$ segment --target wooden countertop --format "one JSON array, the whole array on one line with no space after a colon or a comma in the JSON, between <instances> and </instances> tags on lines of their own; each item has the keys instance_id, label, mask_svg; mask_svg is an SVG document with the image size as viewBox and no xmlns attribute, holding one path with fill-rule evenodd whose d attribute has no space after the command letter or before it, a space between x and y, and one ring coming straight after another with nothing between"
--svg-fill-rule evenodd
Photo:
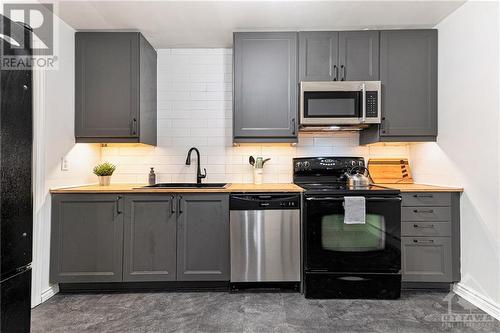
<instances>
[{"instance_id":1,"label":"wooden countertop","mask_svg":"<svg viewBox=\"0 0 500 333\"><path fill-rule=\"evenodd\" d=\"M49 192L54 193L201 193L220 193L243 192L303 192L302 188L294 184L288 183L274 183L266 184L238 183L229 184L222 188L144 188L145 184L125 184L120 183L107 186L91 185L53 189ZM377 185L400 190L402 192L463 192L463 188L422 184L375 184Z\"/></svg>"},{"instance_id":2,"label":"wooden countertop","mask_svg":"<svg viewBox=\"0 0 500 333\"><path fill-rule=\"evenodd\" d=\"M402 192L463 192L463 188L457 187L440 186L436 185L420 184L375 184L381 186L400 190Z\"/></svg>"},{"instance_id":3,"label":"wooden countertop","mask_svg":"<svg viewBox=\"0 0 500 333\"><path fill-rule=\"evenodd\" d=\"M74 187L51 189L51 193L55 194L64 193L219 193L242 192L303 192L302 188L294 184L288 183L257 184L247 183L236 183L225 185L227 186L223 188L144 188L145 184L119 184L112 184L108 186L90 185Z\"/></svg>"}]
</instances>

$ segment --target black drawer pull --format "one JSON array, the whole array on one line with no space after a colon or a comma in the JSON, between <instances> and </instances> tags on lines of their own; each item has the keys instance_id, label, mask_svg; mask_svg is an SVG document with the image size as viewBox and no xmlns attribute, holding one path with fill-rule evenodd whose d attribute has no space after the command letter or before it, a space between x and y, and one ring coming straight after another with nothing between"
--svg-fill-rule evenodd
<instances>
[{"instance_id":1,"label":"black drawer pull","mask_svg":"<svg viewBox=\"0 0 500 333\"><path fill-rule=\"evenodd\" d=\"M414 209L413 212L416 213L434 213L434 210L432 209L424 210L418 209Z\"/></svg>"},{"instance_id":2,"label":"black drawer pull","mask_svg":"<svg viewBox=\"0 0 500 333\"><path fill-rule=\"evenodd\" d=\"M433 198L433 194L414 194L414 197L417 198Z\"/></svg>"},{"instance_id":3,"label":"black drawer pull","mask_svg":"<svg viewBox=\"0 0 500 333\"><path fill-rule=\"evenodd\" d=\"M429 244L434 243L434 240L430 239L432 240L421 240L413 239L413 242L416 243L425 243Z\"/></svg>"},{"instance_id":4,"label":"black drawer pull","mask_svg":"<svg viewBox=\"0 0 500 333\"><path fill-rule=\"evenodd\" d=\"M434 229L434 225L433 224L427 225L422 225L414 224L414 228L430 228Z\"/></svg>"}]
</instances>

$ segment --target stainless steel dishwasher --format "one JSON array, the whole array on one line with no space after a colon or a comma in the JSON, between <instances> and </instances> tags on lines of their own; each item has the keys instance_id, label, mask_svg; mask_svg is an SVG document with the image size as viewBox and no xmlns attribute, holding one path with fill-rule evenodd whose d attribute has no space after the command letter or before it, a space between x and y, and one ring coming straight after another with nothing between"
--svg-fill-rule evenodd
<instances>
[{"instance_id":1,"label":"stainless steel dishwasher","mask_svg":"<svg viewBox=\"0 0 500 333\"><path fill-rule=\"evenodd\" d=\"M298 290L300 281L300 194L279 193L277 194L232 194L230 200L230 236L231 258L231 290L236 290L244 288L287 288L291 287Z\"/></svg>"}]
</instances>

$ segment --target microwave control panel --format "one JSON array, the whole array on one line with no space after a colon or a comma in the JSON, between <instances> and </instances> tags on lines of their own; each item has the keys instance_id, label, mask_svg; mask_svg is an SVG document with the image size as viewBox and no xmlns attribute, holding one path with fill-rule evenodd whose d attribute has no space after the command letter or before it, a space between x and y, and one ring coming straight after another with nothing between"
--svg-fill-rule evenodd
<instances>
[{"instance_id":1,"label":"microwave control panel","mask_svg":"<svg viewBox=\"0 0 500 333\"><path fill-rule=\"evenodd\" d=\"M367 91L366 94L366 117L370 118L374 118L378 117L378 93L375 91Z\"/></svg>"}]
</instances>

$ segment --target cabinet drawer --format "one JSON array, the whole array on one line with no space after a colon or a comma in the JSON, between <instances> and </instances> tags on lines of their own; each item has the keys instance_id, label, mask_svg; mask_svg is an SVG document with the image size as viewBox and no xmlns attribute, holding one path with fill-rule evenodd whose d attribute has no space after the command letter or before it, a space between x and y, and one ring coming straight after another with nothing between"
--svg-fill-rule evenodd
<instances>
[{"instance_id":1,"label":"cabinet drawer","mask_svg":"<svg viewBox=\"0 0 500 333\"><path fill-rule=\"evenodd\" d=\"M451 221L451 207L402 207L401 214L401 220L404 221Z\"/></svg>"},{"instance_id":2,"label":"cabinet drawer","mask_svg":"<svg viewBox=\"0 0 500 333\"><path fill-rule=\"evenodd\" d=\"M415 193L402 193L402 206L451 206L451 193L426 192L417 192L419 193L413 192Z\"/></svg>"},{"instance_id":3,"label":"cabinet drawer","mask_svg":"<svg viewBox=\"0 0 500 333\"><path fill-rule=\"evenodd\" d=\"M408 282L452 282L452 260L451 237L402 237L402 271L403 275L402 280Z\"/></svg>"},{"instance_id":4,"label":"cabinet drawer","mask_svg":"<svg viewBox=\"0 0 500 333\"><path fill-rule=\"evenodd\" d=\"M401 235L404 236L451 236L451 222L403 222L401 225Z\"/></svg>"}]
</instances>

